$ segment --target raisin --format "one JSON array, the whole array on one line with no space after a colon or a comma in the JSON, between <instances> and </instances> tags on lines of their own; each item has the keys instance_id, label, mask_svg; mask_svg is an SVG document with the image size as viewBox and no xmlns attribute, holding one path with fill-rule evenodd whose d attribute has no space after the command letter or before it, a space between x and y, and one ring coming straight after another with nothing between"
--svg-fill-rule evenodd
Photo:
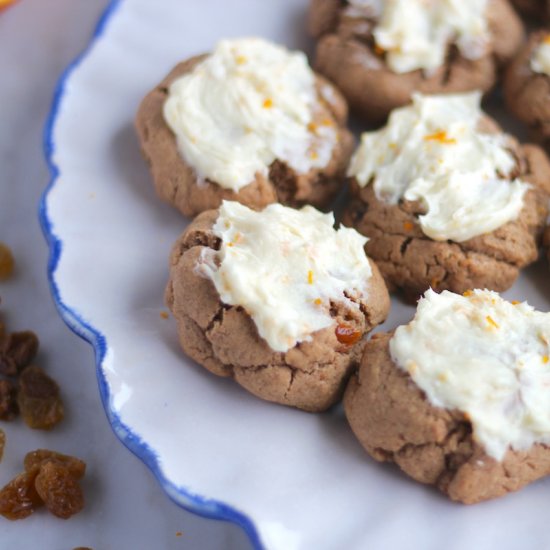
<instances>
[{"instance_id":1,"label":"raisin","mask_svg":"<svg viewBox=\"0 0 550 550\"><path fill-rule=\"evenodd\" d=\"M6 280L11 277L13 273L15 264L14 260L13 255L10 248L6 245L0 241L0 281Z\"/></svg>"},{"instance_id":2,"label":"raisin","mask_svg":"<svg viewBox=\"0 0 550 550\"><path fill-rule=\"evenodd\" d=\"M27 472L37 467L39 467L46 462L54 461L66 467L73 477L80 480L85 474L86 466L85 462L75 457L44 449L40 449L27 453L24 459L24 467Z\"/></svg>"},{"instance_id":3,"label":"raisin","mask_svg":"<svg viewBox=\"0 0 550 550\"><path fill-rule=\"evenodd\" d=\"M36 508L40 507L43 503L35 488L35 482L38 472L38 468L20 474L16 477L0 490L0 514L8 519L13 520L22 519L32 514Z\"/></svg>"},{"instance_id":4,"label":"raisin","mask_svg":"<svg viewBox=\"0 0 550 550\"><path fill-rule=\"evenodd\" d=\"M15 376L35 358L39 345L38 337L31 331L13 332L4 337L0 350L0 373L10 376Z\"/></svg>"},{"instance_id":5,"label":"raisin","mask_svg":"<svg viewBox=\"0 0 550 550\"><path fill-rule=\"evenodd\" d=\"M17 393L16 386L11 380L0 380L0 420L11 420L17 416L18 408L16 394Z\"/></svg>"},{"instance_id":6,"label":"raisin","mask_svg":"<svg viewBox=\"0 0 550 550\"><path fill-rule=\"evenodd\" d=\"M65 465L51 461L43 463L40 467L40 471L35 480L35 487L38 494L50 512L61 518L66 519L79 512L84 508L84 499L82 491L78 482L73 476Z\"/></svg>"},{"instance_id":7,"label":"raisin","mask_svg":"<svg viewBox=\"0 0 550 550\"><path fill-rule=\"evenodd\" d=\"M49 430L64 418L64 410L60 395L59 388L56 382L47 375L40 367L34 366L30 366L23 370L19 379L18 403L21 414L26 424L32 428Z\"/></svg>"},{"instance_id":8,"label":"raisin","mask_svg":"<svg viewBox=\"0 0 550 550\"><path fill-rule=\"evenodd\" d=\"M362 334L361 332L350 325L345 323L341 323L336 326L335 333L337 338L340 343L350 346L354 344L361 338Z\"/></svg>"},{"instance_id":9,"label":"raisin","mask_svg":"<svg viewBox=\"0 0 550 550\"><path fill-rule=\"evenodd\" d=\"M4 431L0 429L0 461L2 460L6 443L6 436Z\"/></svg>"}]
</instances>

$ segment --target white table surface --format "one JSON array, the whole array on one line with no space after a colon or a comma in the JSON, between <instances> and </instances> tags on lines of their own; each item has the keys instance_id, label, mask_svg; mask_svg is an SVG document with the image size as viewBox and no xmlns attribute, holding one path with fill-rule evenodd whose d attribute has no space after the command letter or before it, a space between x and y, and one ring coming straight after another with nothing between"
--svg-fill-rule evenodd
<instances>
[{"instance_id":1,"label":"white table surface","mask_svg":"<svg viewBox=\"0 0 550 550\"><path fill-rule=\"evenodd\" d=\"M83 484L86 500L85 510L67 521L55 518L42 509L23 521L11 522L0 517L0 549L69 550L78 546L87 546L96 550L157 549L245 550L251 546L239 528L222 522L200 518L181 509L170 501L147 468L120 443L111 430L99 397L92 348L69 330L58 315L51 298L46 275L48 250L38 222L37 210L40 197L49 179L42 149L42 132L56 82L63 70L86 46L99 16L108 0L22 0L0 13L0 239L12 248L17 261L17 271L11 281L0 283L1 313L11 330L33 329L41 338L41 348L37 360L60 384L66 408L66 419L50 433L30 429L20 420L0 423L7 435L7 445L0 469L0 485L4 484L22 469L22 460L25 452L38 448L48 448L79 456L88 463L88 472Z\"/></svg>"}]
</instances>

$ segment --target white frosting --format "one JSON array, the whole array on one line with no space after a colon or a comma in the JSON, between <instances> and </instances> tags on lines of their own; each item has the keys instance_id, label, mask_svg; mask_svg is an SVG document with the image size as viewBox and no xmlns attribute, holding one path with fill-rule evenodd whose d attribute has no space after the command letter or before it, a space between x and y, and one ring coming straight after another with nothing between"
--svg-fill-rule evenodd
<instances>
[{"instance_id":1,"label":"white frosting","mask_svg":"<svg viewBox=\"0 0 550 550\"><path fill-rule=\"evenodd\" d=\"M267 175L270 164L276 159L281 159L298 172L305 173L314 168L323 168L330 162L337 135L331 119L325 119L315 124L314 119L319 107L314 74L308 65L306 57L302 52L291 52L282 47L257 38L220 41L214 52L187 74L171 83L168 97L164 104L164 118L176 136L180 154L195 170L200 178L207 178L223 187L237 191L254 180L256 174Z\"/></svg>"},{"instance_id":2,"label":"white frosting","mask_svg":"<svg viewBox=\"0 0 550 550\"><path fill-rule=\"evenodd\" d=\"M376 45L386 51L386 60L389 67L396 73L403 73L419 69L432 71L443 65L449 44L456 44L463 56L472 59L480 58L486 51L490 37L486 14L488 0L347 0L350 6L346 12L353 17L363 16L376 18L378 22L373 32Z\"/></svg>"},{"instance_id":3,"label":"white frosting","mask_svg":"<svg viewBox=\"0 0 550 550\"><path fill-rule=\"evenodd\" d=\"M420 301L413 321L407 325L399 327L390 341L390 351L393 361L401 368L408 371L411 377L434 406L460 410L471 421L474 439L482 445L488 455L500 461L508 448L525 451L535 443L550 444L550 314L536 311L526 303L510 303L502 299L497 293L485 290L475 290L462 296L445 291L438 295L430 289Z\"/></svg>"},{"instance_id":4,"label":"white frosting","mask_svg":"<svg viewBox=\"0 0 550 550\"><path fill-rule=\"evenodd\" d=\"M372 179L377 199L396 205L399 200L421 201L427 213L418 218L424 234L435 240L450 240L461 242L478 235L492 231L518 216L523 206L523 197L529 185L517 179L506 179L516 165L513 155L505 148L507 137L503 134L487 134L477 131L482 112L480 108L480 93L475 92L467 94L434 96L414 95L412 105L392 111L387 125L379 131L363 133L360 145L352 158L348 173L356 178L360 186L366 186Z\"/></svg>"},{"instance_id":5,"label":"white frosting","mask_svg":"<svg viewBox=\"0 0 550 550\"><path fill-rule=\"evenodd\" d=\"M531 56L530 61L530 67L533 72L544 74L550 76L550 35L547 35L542 41L534 50Z\"/></svg>"},{"instance_id":6,"label":"white frosting","mask_svg":"<svg viewBox=\"0 0 550 550\"><path fill-rule=\"evenodd\" d=\"M329 312L331 302L343 302L352 308L360 307L349 298L366 298L368 282L372 272L363 248L367 239L352 229L344 227L334 230L334 218L332 214L324 214L309 206L296 210L277 204L270 205L259 213L238 203L224 201L213 230L222 242L219 252L206 251L197 267L212 280L223 302L232 305L242 306L254 320L259 333L274 351L285 352L300 342L311 340L312 333L334 324Z\"/></svg>"}]
</instances>

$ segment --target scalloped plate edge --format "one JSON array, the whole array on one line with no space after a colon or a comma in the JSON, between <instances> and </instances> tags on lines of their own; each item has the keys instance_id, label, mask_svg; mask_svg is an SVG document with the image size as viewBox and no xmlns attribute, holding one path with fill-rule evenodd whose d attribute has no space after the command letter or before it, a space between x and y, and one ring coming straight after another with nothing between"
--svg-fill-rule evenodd
<instances>
[{"instance_id":1,"label":"scalloped plate edge","mask_svg":"<svg viewBox=\"0 0 550 550\"><path fill-rule=\"evenodd\" d=\"M93 346L95 356L96 372L101 400L112 429L121 442L150 469L168 496L179 506L190 512L206 518L227 521L242 527L256 550L264 550L256 527L250 518L225 503L198 495L172 483L162 473L157 456L154 450L125 424L111 407L111 395L102 365L106 357L108 345L105 335L84 320L77 311L63 301L55 276L62 257L63 243L60 237L54 233L52 221L48 213L48 199L60 174L60 169L53 160L55 145L53 135L67 83L73 72L88 56L98 38L103 35L112 17L124 0L110 0L98 21L89 43L81 53L65 68L56 84L51 105L44 128L43 143L44 153L49 172L49 181L41 197L38 210L38 215L42 230L49 247L49 256L47 268L47 275L51 293L56 307L62 319L73 332Z\"/></svg>"}]
</instances>

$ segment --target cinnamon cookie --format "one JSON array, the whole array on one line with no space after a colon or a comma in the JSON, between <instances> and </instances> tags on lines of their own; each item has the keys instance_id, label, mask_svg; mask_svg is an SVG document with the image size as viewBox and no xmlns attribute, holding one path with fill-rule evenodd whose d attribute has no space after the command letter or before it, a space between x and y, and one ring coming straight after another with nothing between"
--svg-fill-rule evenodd
<instances>
[{"instance_id":1,"label":"cinnamon cookie","mask_svg":"<svg viewBox=\"0 0 550 550\"><path fill-rule=\"evenodd\" d=\"M395 462L405 473L421 483L433 484L455 501L473 503L504 495L550 473L550 314L536 311L525 303L507 303L494 292L475 290L462 296L446 292L439 294L429 290L419 304L414 320L392 333L375 334L367 345L359 371L350 380L344 396L345 411L354 433L370 455L377 460Z\"/></svg>"},{"instance_id":2,"label":"cinnamon cookie","mask_svg":"<svg viewBox=\"0 0 550 550\"><path fill-rule=\"evenodd\" d=\"M187 355L217 375L232 377L250 392L264 399L310 411L323 411L339 399L349 373L358 365L369 331L385 319L389 309L389 297L383 280L375 264L366 257L363 248L365 239L354 230L342 227L335 231L333 214L323 214L309 206L296 210L278 204L270 205L258 213L238 203L224 201L220 209L204 212L191 223L174 247L171 260L170 280L166 292L166 301L177 322L181 346Z\"/></svg>"},{"instance_id":3,"label":"cinnamon cookie","mask_svg":"<svg viewBox=\"0 0 550 550\"><path fill-rule=\"evenodd\" d=\"M320 207L326 206L338 191L353 145L353 137L346 128L347 106L339 92L327 81L311 70L303 53L290 51L261 39L252 38L220 41L213 53L192 58L178 65L145 97L137 113L136 126L143 154L149 164L156 189L160 197L177 207L184 214L190 216L219 206L222 200L235 200L257 209L277 201L296 206L310 203Z\"/></svg>"},{"instance_id":4,"label":"cinnamon cookie","mask_svg":"<svg viewBox=\"0 0 550 550\"><path fill-rule=\"evenodd\" d=\"M511 0L513 4L519 12L528 17L540 19L542 18L547 20L550 15L550 0Z\"/></svg>"},{"instance_id":5,"label":"cinnamon cookie","mask_svg":"<svg viewBox=\"0 0 550 550\"><path fill-rule=\"evenodd\" d=\"M533 145L521 145L512 137L501 132L496 123L483 114L479 106L480 93L434 96L415 95L412 105L395 110L390 116L387 126L378 131L365 133L350 165L352 199L344 214L344 222L370 237L365 251L378 265L390 288L401 288L414 299L428 288L461 292L471 288L486 288L501 291L510 287L523 267L537 259L540 239L548 209L550 186L550 164L542 149Z\"/></svg>"},{"instance_id":6,"label":"cinnamon cookie","mask_svg":"<svg viewBox=\"0 0 550 550\"><path fill-rule=\"evenodd\" d=\"M488 91L494 86L500 69L515 53L522 42L523 28L520 19L506 0L461 0L459 10L457 2L445 0L310 0L309 30L317 39L316 68L334 82L340 88L352 107L369 120L382 122L392 109L407 104L415 91L428 94L451 93L475 90Z\"/></svg>"},{"instance_id":7,"label":"cinnamon cookie","mask_svg":"<svg viewBox=\"0 0 550 550\"><path fill-rule=\"evenodd\" d=\"M509 67L505 76L504 89L506 102L512 113L529 126L535 138L548 146L550 139L550 33L546 31L536 31L530 35L528 40Z\"/></svg>"}]
</instances>

